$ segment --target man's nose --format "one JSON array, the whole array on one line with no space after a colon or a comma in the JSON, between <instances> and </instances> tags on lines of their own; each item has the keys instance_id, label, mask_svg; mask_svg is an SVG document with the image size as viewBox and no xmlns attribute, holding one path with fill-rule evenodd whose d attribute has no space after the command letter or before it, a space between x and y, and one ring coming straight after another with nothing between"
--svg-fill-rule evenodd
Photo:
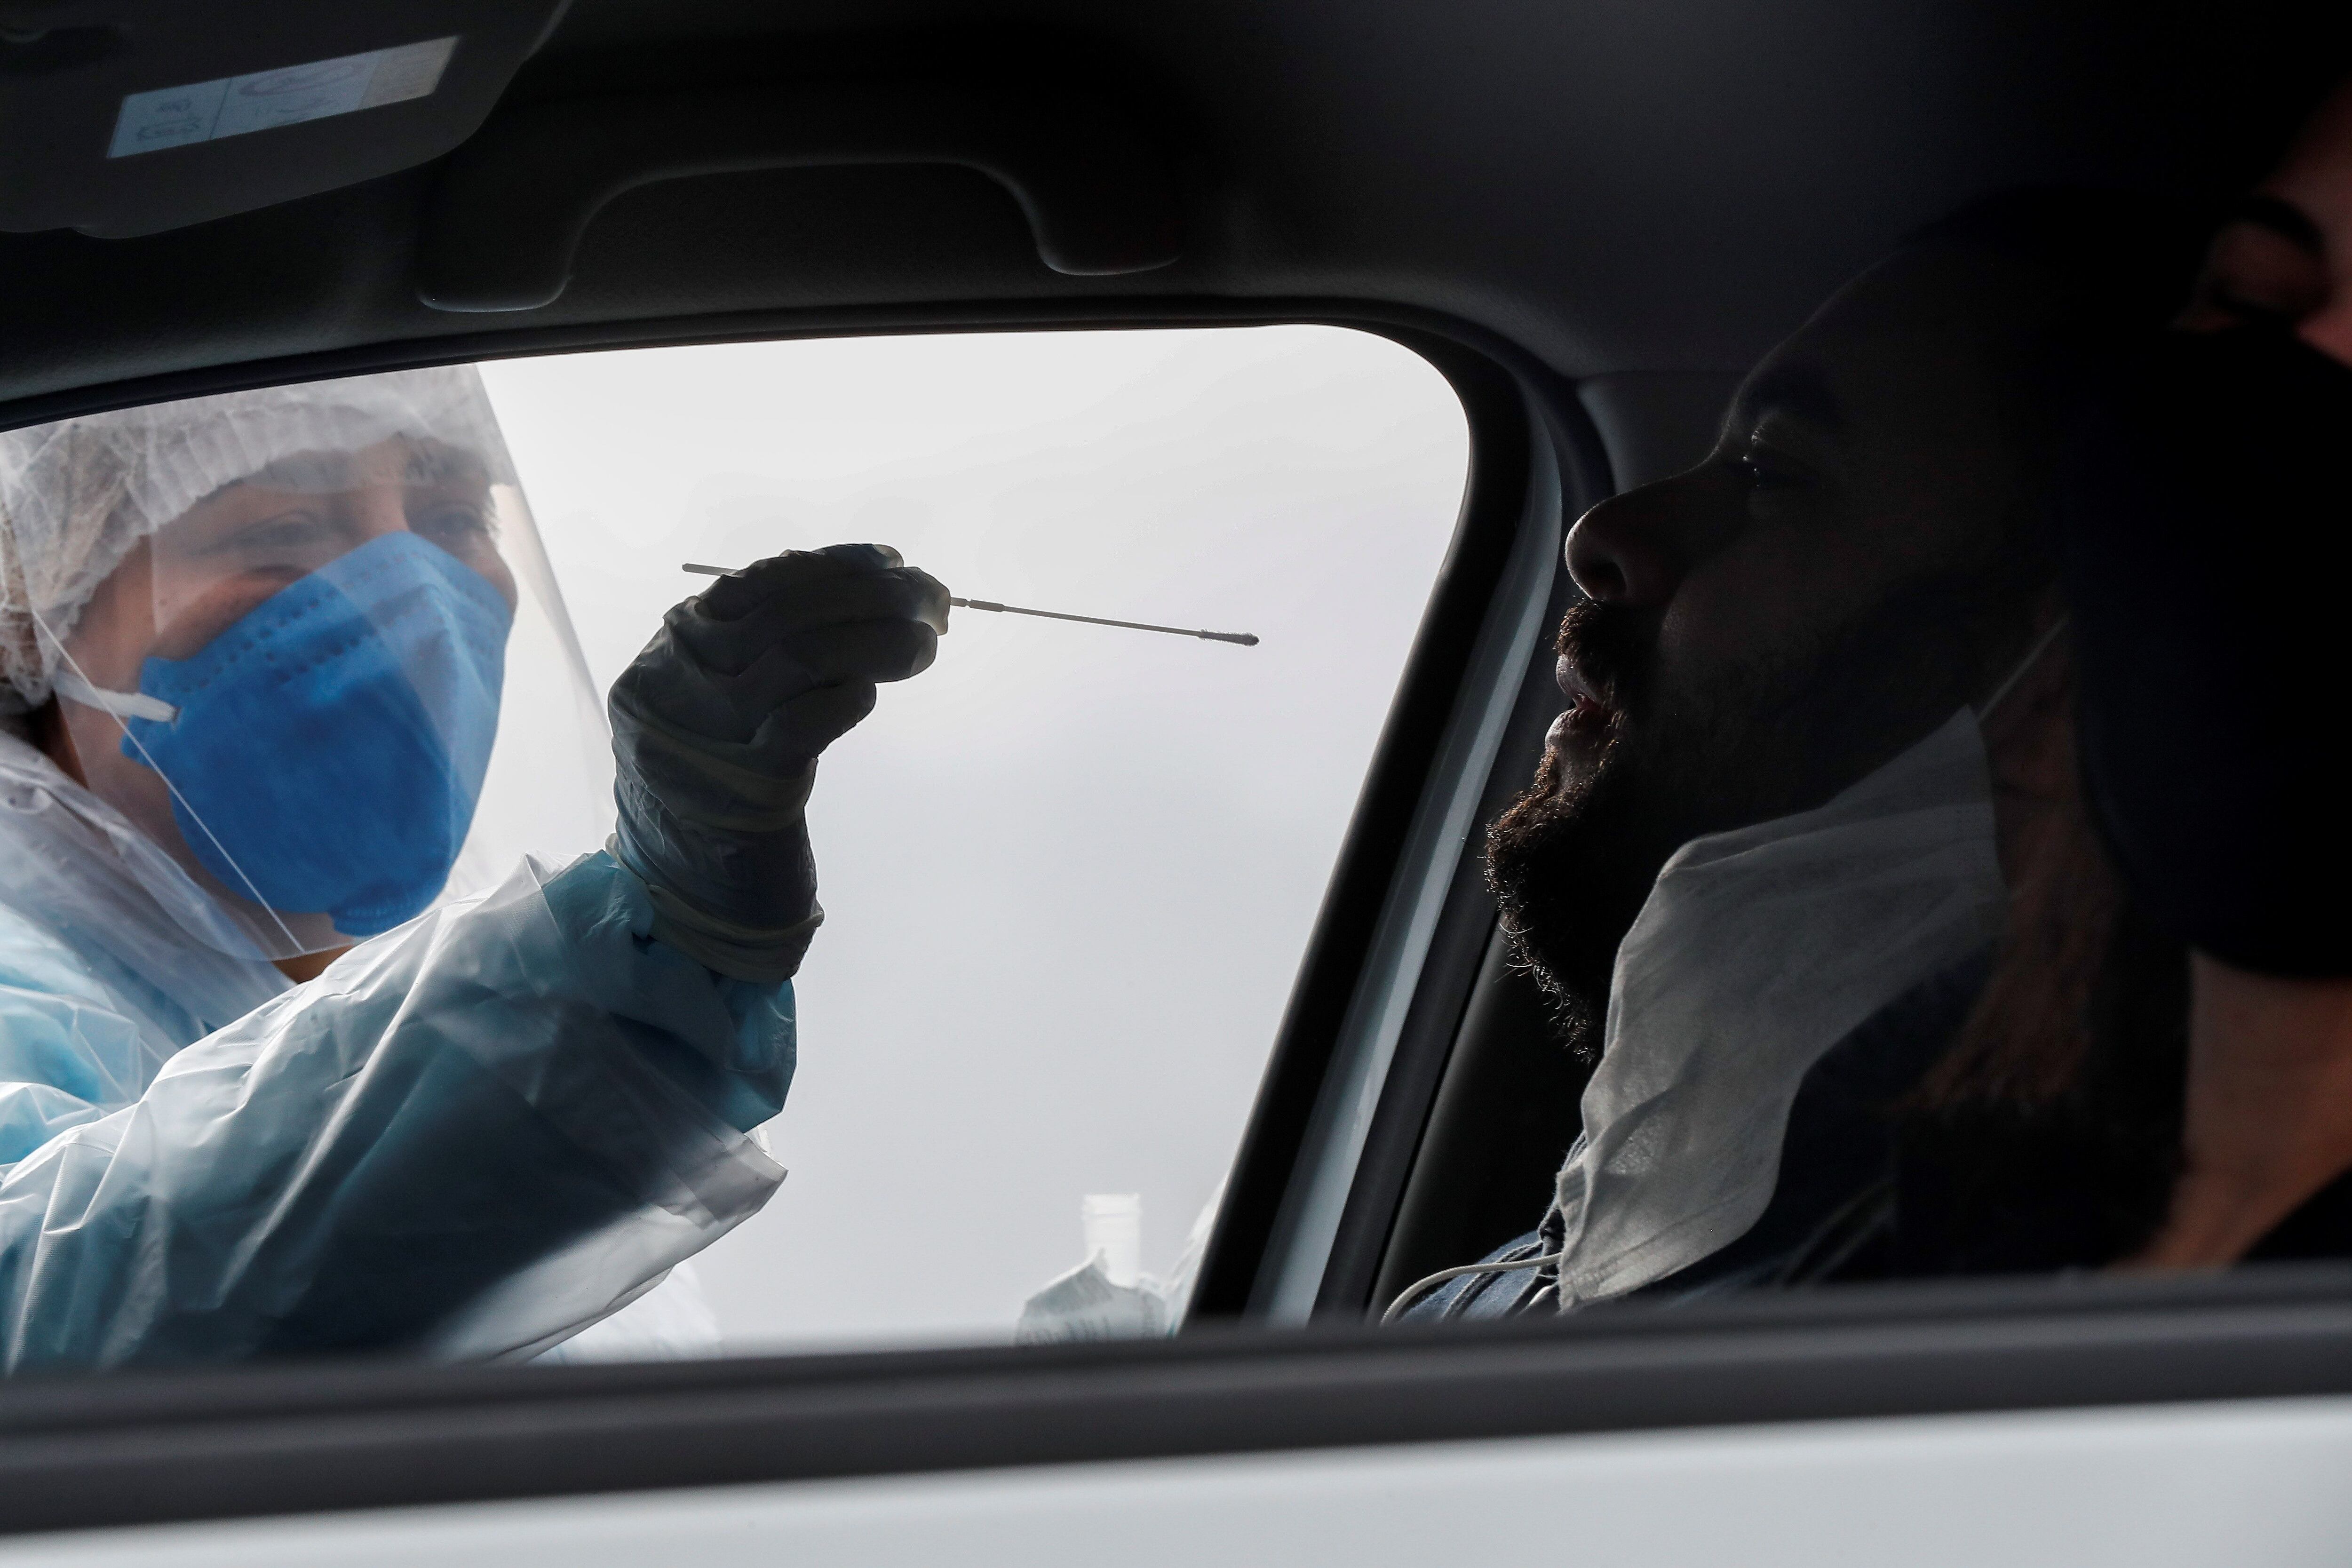
<instances>
[{"instance_id":1,"label":"man's nose","mask_svg":"<svg viewBox=\"0 0 2352 1568\"><path fill-rule=\"evenodd\" d=\"M363 542L389 533L410 531L405 503L407 498L404 487L393 484L373 484L348 493L345 502L356 538Z\"/></svg>"},{"instance_id":2,"label":"man's nose","mask_svg":"<svg viewBox=\"0 0 2352 1568\"><path fill-rule=\"evenodd\" d=\"M1566 565L1580 589L1595 602L1641 608L1656 608L1669 602L1692 567L1726 539L1735 527L1717 516L1699 476L1694 473L1659 481L1610 499L1593 507L1570 529L1565 542Z\"/></svg>"}]
</instances>

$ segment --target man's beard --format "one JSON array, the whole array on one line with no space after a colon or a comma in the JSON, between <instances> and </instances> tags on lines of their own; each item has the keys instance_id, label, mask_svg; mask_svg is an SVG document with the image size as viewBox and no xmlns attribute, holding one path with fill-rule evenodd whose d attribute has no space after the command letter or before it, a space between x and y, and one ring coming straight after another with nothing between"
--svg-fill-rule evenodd
<instances>
[{"instance_id":1,"label":"man's beard","mask_svg":"<svg viewBox=\"0 0 2352 1568\"><path fill-rule=\"evenodd\" d=\"M1595 1055L1617 950L1669 857L1692 839L1816 807L1916 742L1970 699L1987 650L2021 631L2026 602L2011 573L1996 569L1920 581L1845 624L1793 647L1727 666L1692 691L1664 691L1657 677L1655 614L1588 601L1570 607L1555 644L1603 692L1613 713L1610 738L1586 774L1568 780L1559 752L1548 752L1533 783L1487 831L1487 873L1515 963L1537 979L1569 1047L1588 1058Z\"/></svg>"}]
</instances>

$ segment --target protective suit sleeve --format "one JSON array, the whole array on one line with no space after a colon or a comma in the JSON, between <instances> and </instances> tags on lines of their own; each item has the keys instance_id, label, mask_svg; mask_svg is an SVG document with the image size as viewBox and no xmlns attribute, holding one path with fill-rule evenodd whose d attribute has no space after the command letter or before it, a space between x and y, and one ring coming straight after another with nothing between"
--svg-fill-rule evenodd
<instances>
[{"instance_id":1,"label":"protective suit sleeve","mask_svg":"<svg viewBox=\"0 0 2352 1568\"><path fill-rule=\"evenodd\" d=\"M639 881L600 853L555 874L531 862L481 899L434 911L354 950L324 973L175 1055L134 1101L49 1138L0 1177L0 1354L7 1368L216 1362L267 1354L369 1349L458 1355L529 1354L627 1302L672 1266L757 1210L782 1176L748 1131L779 1110L793 1069L795 1039L790 988L725 980L652 939L653 910Z\"/></svg>"},{"instance_id":2,"label":"protective suit sleeve","mask_svg":"<svg viewBox=\"0 0 2352 1568\"><path fill-rule=\"evenodd\" d=\"M123 1016L70 949L16 911L0 906L0 1171L24 1158L63 1131L102 1116L109 1110L135 1097L155 1065L134 1021Z\"/></svg>"}]
</instances>

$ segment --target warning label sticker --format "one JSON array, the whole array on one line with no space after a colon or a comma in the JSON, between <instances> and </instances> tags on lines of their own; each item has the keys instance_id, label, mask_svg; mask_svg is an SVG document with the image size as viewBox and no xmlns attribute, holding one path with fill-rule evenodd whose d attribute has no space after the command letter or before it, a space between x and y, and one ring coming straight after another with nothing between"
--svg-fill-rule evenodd
<instances>
[{"instance_id":1,"label":"warning label sticker","mask_svg":"<svg viewBox=\"0 0 2352 1568\"><path fill-rule=\"evenodd\" d=\"M336 116L374 107L426 97L434 92L459 39L452 37L204 82L128 95L121 103L108 157L116 158Z\"/></svg>"}]
</instances>

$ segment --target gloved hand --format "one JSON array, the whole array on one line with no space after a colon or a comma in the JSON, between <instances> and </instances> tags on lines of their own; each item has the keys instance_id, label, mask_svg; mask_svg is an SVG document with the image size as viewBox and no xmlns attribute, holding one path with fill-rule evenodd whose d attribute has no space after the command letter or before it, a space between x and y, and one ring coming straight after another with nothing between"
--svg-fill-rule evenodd
<instances>
[{"instance_id":1,"label":"gloved hand","mask_svg":"<svg viewBox=\"0 0 2352 1568\"><path fill-rule=\"evenodd\" d=\"M610 852L647 885L656 909L654 936L725 976L772 984L793 974L822 918L803 816L818 753L872 710L878 682L906 679L929 667L949 621L946 588L884 546L847 544L773 556L728 576L669 611L660 630L610 692L619 818Z\"/></svg>"}]
</instances>

